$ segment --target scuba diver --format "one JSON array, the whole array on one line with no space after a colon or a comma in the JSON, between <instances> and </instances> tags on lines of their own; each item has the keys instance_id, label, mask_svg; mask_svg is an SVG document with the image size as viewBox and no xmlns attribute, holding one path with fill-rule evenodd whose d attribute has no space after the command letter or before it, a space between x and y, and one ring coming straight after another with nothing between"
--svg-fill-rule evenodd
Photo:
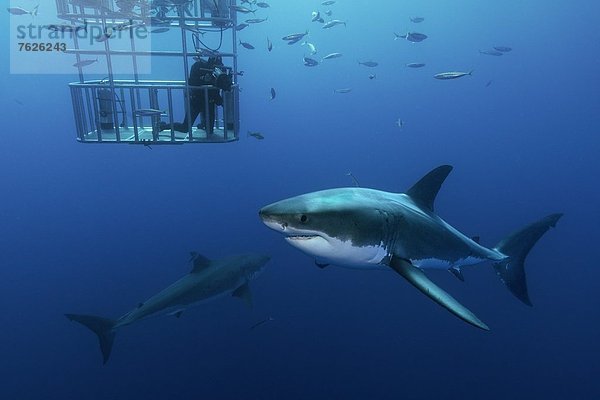
<instances>
[{"instance_id":1,"label":"scuba diver","mask_svg":"<svg viewBox=\"0 0 600 400\"><path fill-rule=\"evenodd\" d=\"M223 99L220 94L220 90L227 91L231 91L232 81L232 77L224 67L221 56L211 56L206 61L199 57L195 63L191 66L188 82L189 86L206 86L203 88L191 88L189 91L189 113L191 118L188 123L188 114L187 112L182 123L173 123L173 129L180 132L188 132L188 124L193 124L198 116L201 116L200 123L196 128L205 130L208 135L212 134L214 127L216 110L216 106L223 106ZM160 131L170 129L169 125L165 122L161 122ZM206 88L207 84L211 86Z\"/></svg>"}]
</instances>

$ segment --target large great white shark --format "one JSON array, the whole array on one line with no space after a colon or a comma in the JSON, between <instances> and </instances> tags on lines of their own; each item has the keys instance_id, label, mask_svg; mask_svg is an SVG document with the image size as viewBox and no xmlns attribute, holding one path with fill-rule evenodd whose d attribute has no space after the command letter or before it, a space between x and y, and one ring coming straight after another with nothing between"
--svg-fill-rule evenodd
<instances>
[{"instance_id":1,"label":"large great white shark","mask_svg":"<svg viewBox=\"0 0 600 400\"><path fill-rule=\"evenodd\" d=\"M259 274L270 259L269 255L249 254L230 256L216 260L211 260L196 253L192 253L192 270L187 274L116 320L89 315L75 314L64 314L69 320L78 322L93 331L98 336L104 364L109 360L116 332L120 328L134 323L150 316L168 314L179 317L185 309L198 303L224 295L230 294L245 300L250 306L252 302L249 282Z\"/></svg>"},{"instance_id":2,"label":"large great white shark","mask_svg":"<svg viewBox=\"0 0 600 400\"><path fill-rule=\"evenodd\" d=\"M259 211L259 216L268 227L282 234L288 243L314 257L318 266L323 267L329 264L359 268L391 268L423 293L461 319L481 329L489 330L488 326L451 296L427 278L422 269L441 269L449 271L462 280L461 267L491 261L496 272L512 293L523 302L530 305L525 276L524 261L531 248L550 227L554 227L562 214L552 214L510 235L490 249L480 245L477 238L467 237L442 219L434 211L434 200L443 182L452 170L452 166L444 165L431 171L404 193L392 193L366 188L338 188L309 193L283 200L266 206Z\"/></svg>"}]
</instances>

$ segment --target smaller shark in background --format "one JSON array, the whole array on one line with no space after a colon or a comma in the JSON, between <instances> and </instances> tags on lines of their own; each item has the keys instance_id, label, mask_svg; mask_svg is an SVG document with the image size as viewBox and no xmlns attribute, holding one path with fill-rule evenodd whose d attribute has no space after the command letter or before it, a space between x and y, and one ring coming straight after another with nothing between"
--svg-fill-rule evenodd
<instances>
[{"instance_id":1,"label":"smaller shark in background","mask_svg":"<svg viewBox=\"0 0 600 400\"><path fill-rule=\"evenodd\" d=\"M104 364L109 360L116 332L120 328L150 316L165 314L180 317L184 310L191 306L206 300L229 294L242 299L252 306L252 299L249 284L263 269L266 263L271 259L269 255L249 254L230 256L216 260L210 260L197 253L192 253L192 269L189 273L119 318L115 320L89 315L75 314L64 314L68 319L79 323L90 329L98 336Z\"/></svg>"},{"instance_id":2,"label":"smaller shark in background","mask_svg":"<svg viewBox=\"0 0 600 400\"><path fill-rule=\"evenodd\" d=\"M502 281L517 298L526 304L530 305L525 276L524 261L530 250L546 231L555 226L562 214L553 214L539 220L510 235L491 248L481 246L477 237L469 238L439 217L434 211L434 200L442 184L453 168L446 165L434 169L415 184L405 193L392 193L366 188L343 188L326 190L300 195L265 206L260 210L259 215L265 225L283 235L288 243L314 257L317 265L322 268L330 264L365 269L391 269L400 275L424 294L464 321L484 330L489 330L488 326L464 306L430 280L424 275L423 269L438 269L447 270L463 281L461 267L490 262Z\"/></svg>"}]
</instances>

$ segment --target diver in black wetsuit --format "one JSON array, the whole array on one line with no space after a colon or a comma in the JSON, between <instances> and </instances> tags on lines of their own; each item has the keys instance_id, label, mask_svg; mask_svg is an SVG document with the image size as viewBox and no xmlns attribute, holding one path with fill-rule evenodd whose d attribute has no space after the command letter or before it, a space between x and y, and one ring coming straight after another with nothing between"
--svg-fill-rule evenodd
<instances>
[{"instance_id":1,"label":"diver in black wetsuit","mask_svg":"<svg viewBox=\"0 0 600 400\"><path fill-rule=\"evenodd\" d=\"M229 91L232 84L231 75L227 74L220 56L215 57L209 57L207 61L200 58L192 65L188 82L190 86L203 86L210 85L213 87L207 88L193 88L189 90L190 96L189 103L191 119L191 124L193 124L198 116L201 115L201 121L197 128L206 130L207 134L213 134L216 110L216 106L223 106L223 99L220 94L220 90ZM173 129L180 132L188 132L188 115L187 112L182 123L173 123ZM161 131L169 128L167 123L161 121ZM205 103L208 98L208 105ZM208 108L208 115L205 114Z\"/></svg>"}]
</instances>

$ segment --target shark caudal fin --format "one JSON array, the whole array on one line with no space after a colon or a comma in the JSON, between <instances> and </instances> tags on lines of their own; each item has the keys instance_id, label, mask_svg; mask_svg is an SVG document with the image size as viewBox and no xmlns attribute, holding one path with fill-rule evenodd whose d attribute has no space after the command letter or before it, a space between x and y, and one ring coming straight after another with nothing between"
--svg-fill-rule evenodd
<instances>
[{"instance_id":1,"label":"shark caudal fin","mask_svg":"<svg viewBox=\"0 0 600 400\"><path fill-rule=\"evenodd\" d=\"M74 314L64 314L69 320L77 322L83 325L94 332L98 336L100 347L103 357L103 362L105 365L110 356L115 336L113 329L115 321L97 316Z\"/></svg>"},{"instance_id":2,"label":"shark caudal fin","mask_svg":"<svg viewBox=\"0 0 600 400\"><path fill-rule=\"evenodd\" d=\"M508 257L507 259L494 264L494 268L499 277L513 294L524 303L531 306L532 304L529 298L527 287L524 265L525 258L531 249L540 238L552 227L554 227L563 214L557 213L548 216L538 221L533 223L518 231L513 233L496 245L494 249L502 253Z\"/></svg>"}]
</instances>

